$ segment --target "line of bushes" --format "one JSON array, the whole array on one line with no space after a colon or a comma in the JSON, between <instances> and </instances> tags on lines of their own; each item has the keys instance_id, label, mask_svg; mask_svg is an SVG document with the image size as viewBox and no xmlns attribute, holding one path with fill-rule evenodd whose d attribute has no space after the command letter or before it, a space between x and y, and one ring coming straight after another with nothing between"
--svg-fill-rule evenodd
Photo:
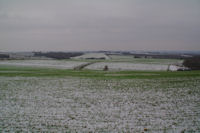
<instances>
[{"instance_id":1,"label":"line of bushes","mask_svg":"<svg viewBox=\"0 0 200 133\"><path fill-rule=\"evenodd\" d=\"M192 70L200 70L200 56L195 56L191 58L189 58L184 60L183 65L186 67L190 68Z\"/></svg>"},{"instance_id":2,"label":"line of bushes","mask_svg":"<svg viewBox=\"0 0 200 133\"><path fill-rule=\"evenodd\" d=\"M84 53L78 52L69 52L71 53L65 52L45 52L47 53L39 52L34 52L34 55L40 57L42 56L50 58L59 59L69 59L71 57L79 56L83 54Z\"/></svg>"}]
</instances>

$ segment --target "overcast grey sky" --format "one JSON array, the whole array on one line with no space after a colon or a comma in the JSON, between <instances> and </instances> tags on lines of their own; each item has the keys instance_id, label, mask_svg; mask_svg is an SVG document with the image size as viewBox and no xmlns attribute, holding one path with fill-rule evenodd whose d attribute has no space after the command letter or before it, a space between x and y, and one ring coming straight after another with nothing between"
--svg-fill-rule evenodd
<instances>
[{"instance_id":1,"label":"overcast grey sky","mask_svg":"<svg viewBox=\"0 0 200 133\"><path fill-rule=\"evenodd\" d=\"M95 50L200 50L200 0L0 0L0 51L64 51Z\"/></svg>"}]
</instances>

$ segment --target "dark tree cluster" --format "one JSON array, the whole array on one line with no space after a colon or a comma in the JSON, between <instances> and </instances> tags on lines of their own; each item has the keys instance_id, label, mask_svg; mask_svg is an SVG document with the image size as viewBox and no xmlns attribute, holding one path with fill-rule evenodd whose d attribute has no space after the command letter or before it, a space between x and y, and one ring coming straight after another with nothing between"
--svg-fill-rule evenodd
<instances>
[{"instance_id":1,"label":"dark tree cluster","mask_svg":"<svg viewBox=\"0 0 200 133\"><path fill-rule=\"evenodd\" d=\"M192 70L200 70L200 56L195 56L191 58L189 58L184 60L183 65L191 69Z\"/></svg>"},{"instance_id":2,"label":"dark tree cluster","mask_svg":"<svg viewBox=\"0 0 200 133\"><path fill-rule=\"evenodd\" d=\"M178 55L174 54L133 54L134 58L148 58L163 59L184 59L187 57L183 57L180 53L180 55L176 54Z\"/></svg>"},{"instance_id":3,"label":"dark tree cluster","mask_svg":"<svg viewBox=\"0 0 200 133\"><path fill-rule=\"evenodd\" d=\"M0 59L5 59L9 58L9 55L5 54L0 54Z\"/></svg>"},{"instance_id":4,"label":"dark tree cluster","mask_svg":"<svg viewBox=\"0 0 200 133\"><path fill-rule=\"evenodd\" d=\"M83 54L84 53L78 52L69 52L71 53L63 52L48 52L44 53L40 52L35 52L34 55L38 57L43 57L41 56L45 57L57 59L69 59L71 57L79 56Z\"/></svg>"}]
</instances>

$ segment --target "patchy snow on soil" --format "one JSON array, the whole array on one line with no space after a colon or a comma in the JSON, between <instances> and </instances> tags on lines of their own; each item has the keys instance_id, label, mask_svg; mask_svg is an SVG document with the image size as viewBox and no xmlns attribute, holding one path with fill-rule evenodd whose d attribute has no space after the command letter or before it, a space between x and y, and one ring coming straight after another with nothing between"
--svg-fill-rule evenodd
<instances>
[{"instance_id":1,"label":"patchy snow on soil","mask_svg":"<svg viewBox=\"0 0 200 133\"><path fill-rule=\"evenodd\" d=\"M74 57L71 58L75 59L110 59L108 56L103 53L87 53L85 54L80 56Z\"/></svg>"},{"instance_id":2,"label":"patchy snow on soil","mask_svg":"<svg viewBox=\"0 0 200 133\"><path fill-rule=\"evenodd\" d=\"M200 79L196 78L167 79L147 80L143 79L123 80L100 80L90 79L68 78L42 78L8 77L0 77L0 132L74 132L143 132L145 128L149 132L180 132L184 130L187 132L200 132ZM180 82L184 80L188 82Z\"/></svg>"},{"instance_id":3,"label":"patchy snow on soil","mask_svg":"<svg viewBox=\"0 0 200 133\"><path fill-rule=\"evenodd\" d=\"M166 70L168 69L168 65L152 64L146 64L130 63L123 62L115 63L104 62L101 62L97 63L87 66L86 69L100 70L104 70L102 69L106 66L108 66L108 69L111 70Z\"/></svg>"},{"instance_id":4,"label":"patchy snow on soil","mask_svg":"<svg viewBox=\"0 0 200 133\"><path fill-rule=\"evenodd\" d=\"M66 69L73 69L73 68L78 66L81 65L88 63L86 62L82 62L72 61L56 60L8 60L6 61L0 61L0 64L7 65L23 66L39 67L57 68Z\"/></svg>"}]
</instances>

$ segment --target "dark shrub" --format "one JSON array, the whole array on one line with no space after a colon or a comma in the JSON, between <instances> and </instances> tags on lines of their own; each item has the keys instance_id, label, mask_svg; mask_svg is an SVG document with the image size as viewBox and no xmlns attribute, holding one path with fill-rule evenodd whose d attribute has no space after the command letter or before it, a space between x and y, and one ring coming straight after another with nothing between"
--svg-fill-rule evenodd
<instances>
[{"instance_id":1,"label":"dark shrub","mask_svg":"<svg viewBox=\"0 0 200 133\"><path fill-rule=\"evenodd\" d=\"M106 71L108 71L108 67L109 66L105 65L103 70Z\"/></svg>"},{"instance_id":2,"label":"dark shrub","mask_svg":"<svg viewBox=\"0 0 200 133\"><path fill-rule=\"evenodd\" d=\"M200 56L194 56L196 57L189 58L184 60L183 65L186 67L190 68L192 70L200 70Z\"/></svg>"}]
</instances>

